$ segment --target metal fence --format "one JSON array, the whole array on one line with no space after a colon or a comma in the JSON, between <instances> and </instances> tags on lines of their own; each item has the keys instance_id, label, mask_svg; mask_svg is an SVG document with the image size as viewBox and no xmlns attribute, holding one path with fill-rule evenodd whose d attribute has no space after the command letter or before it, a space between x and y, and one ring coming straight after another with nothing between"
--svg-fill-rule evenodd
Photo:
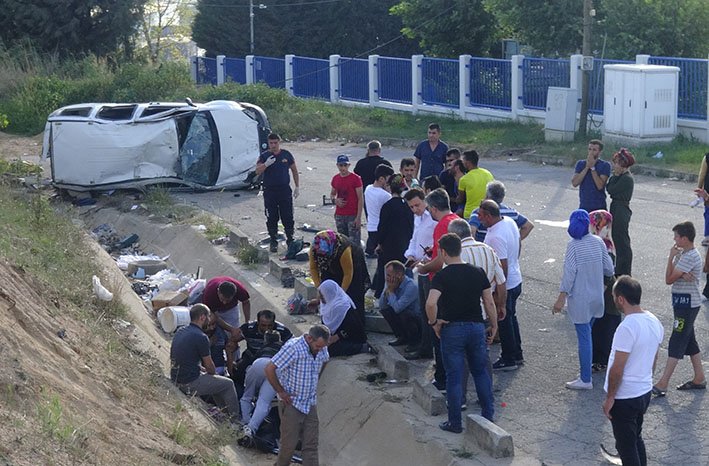
<instances>
[{"instance_id":1,"label":"metal fence","mask_svg":"<svg viewBox=\"0 0 709 466\"><path fill-rule=\"evenodd\" d=\"M253 83L262 82L271 87L280 88L285 88L285 59L255 56L253 62Z\"/></svg>"},{"instance_id":2,"label":"metal fence","mask_svg":"<svg viewBox=\"0 0 709 466\"><path fill-rule=\"evenodd\" d=\"M422 99L423 103L431 105L438 105L446 107L459 107L459 61L451 59L423 58L421 65L422 91Z\"/></svg>"},{"instance_id":3,"label":"metal fence","mask_svg":"<svg viewBox=\"0 0 709 466\"><path fill-rule=\"evenodd\" d=\"M217 85L217 71L216 60L215 58L201 57L197 57L196 61L197 67L197 84L206 84Z\"/></svg>"},{"instance_id":4,"label":"metal fence","mask_svg":"<svg viewBox=\"0 0 709 466\"><path fill-rule=\"evenodd\" d=\"M589 76L589 88L588 109L590 113L602 115L604 110L604 75L605 77L603 66L609 64L629 64L636 63L633 61L629 61L606 59L594 59L593 68Z\"/></svg>"},{"instance_id":5,"label":"metal fence","mask_svg":"<svg viewBox=\"0 0 709 466\"><path fill-rule=\"evenodd\" d=\"M293 95L300 97L312 98L330 100L330 91L329 60L295 56L292 60L292 83Z\"/></svg>"},{"instance_id":6,"label":"metal fence","mask_svg":"<svg viewBox=\"0 0 709 466\"><path fill-rule=\"evenodd\" d=\"M342 57L338 61L339 73L339 96L341 99L360 102L369 102L369 81L368 60Z\"/></svg>"},{"instance_id":7,"label":"metal fence","mask_svg":"<svg viewBox=\"0 0 709 466\"><path fill-rule=\"evenodd\" d=\"M523 84L522 103L525 108L544 110L546 109L547 90L549 86L562 87L570 87L570 60L562 59L528 58L523 58Z\"/></svg>"},{"instance_id":8,"label":"metal fence","mask_svg":"<svg viewBox=\"0 0 709 466\"><path fill-rule=\"evenodd\" d=\"M235 58L226 58L225 57L223 67L224 65L225 81L230 81L236 83L242 84L246 84L246 63L245 59Z\"/></svg>"},{"instance_id":9,"label":"metal fence","mask_svg":"<svg viewBox=\"0 0 709 466\"><path fill-rule=\"evenodd\" d=\"M472 58L467 65L470 69L470 84L469 105L479 107L486 107L507 110L511 110L511 60L492 59L480 58Z\"/></svg>"},{"instance_id":10,"label":"metal fence","mask_svg":"<svg viewBox=\"0 0 709 466\"><path fill-rule=\"evenodd\" d=\"M703 59L691 59L668 57L651 57L648 63L657 65L676 66L680 68L679 77L678 104L678 117L682 118L707 120L707 83L709 67L708 66L709 60Z\"/></svg>"},{"instance_id":11,"label":"metal fence","mask_svg":"<svg viewBox=\"0 0 709 466\"><path fill-rule=\"evenodd\" d=\"M378 72L378 92L379 100L399 103L412 104L412 77L411 60L407 59L386 57L379 57L377 62Z\"/></svg>"}]
</instances>

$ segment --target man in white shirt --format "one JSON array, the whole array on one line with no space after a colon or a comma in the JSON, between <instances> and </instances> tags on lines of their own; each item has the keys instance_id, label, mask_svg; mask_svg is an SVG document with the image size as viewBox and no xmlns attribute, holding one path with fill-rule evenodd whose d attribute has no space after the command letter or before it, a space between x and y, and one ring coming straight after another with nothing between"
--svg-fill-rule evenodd
<instances>
[{"instance_id":1,"label":"man in white shirt","mask_svg":"<svg viewBox=\"0 0 709 466\"><path fill-rule=\"evenodd\" d=\"M521 343L521 337L518 322L516 316L516 303L522 291L522 277L519 264L520 244L520 234L516 223L508 217L501 216L499 206L495 201L487 199L480 204L478 215L481 222L487 227L488 231L484 242L493 248L501 262L506 278L506 289L507 293L504 318L498 323L498 328L501 346L501 356L493 365L493 369L509 371L517 369L524 361Z\"/></svg>"},{"instance_id":2,"label":"man in white shirt","mask_svg":"<svg viewBox=\"0 0 709 466\"><path fill-rule=\"evenodd\" d=\"M640 282L624 274L616 281L612 292L615 303L625 316L614 335L604 388L607 393L603 406L604 413L611 421L617 449L623 465L640 465L645 466L647 462L645 446L641 434L644 414L649 406L653 386L652 378L660 345L663 340L664 333L662 325L654 315L640 307L640 300L642 291Z\"/></svg>"},{"instance_id":3,"label":"man in white shirt","mask_svg":"<svg viewBox=\"0 0 709 466\"><path fill-rule=\"evenodd\" d=\"M379 222L381 209L384 204L391 199L391 195L385 188L387 185L387 181L390 175L394 174L393 169L389 166L381 164L375 168L375 181L370 185L366 187L364 194L367 216L367 232L368 236L365 248L365 254L367 258L371 258L376 257L375 250L378 243L378 238L377 233Z\"/></svg>"},{"instance_id":4,"label":"man in white shirt","mask_svg":"<svg viewBox=\"0 0 709 466\"><path fill-rule=\"evenodd\" d=\"M411 270L420 262L426 258L426 250L430 250L433 245L433 231L437 223L426 208L425 195L421 189L411 189L405 193L404 198L414 214L414 231L408 247L404 254L407 260L406 267ZM431 359L433 355L433 333L425 313L425 304L430 288L430 277L426 274L420 274L418 278L418 285L422 332L420 345L418 350L406 355L406 359Z\"/></svg>"}]
</instances>

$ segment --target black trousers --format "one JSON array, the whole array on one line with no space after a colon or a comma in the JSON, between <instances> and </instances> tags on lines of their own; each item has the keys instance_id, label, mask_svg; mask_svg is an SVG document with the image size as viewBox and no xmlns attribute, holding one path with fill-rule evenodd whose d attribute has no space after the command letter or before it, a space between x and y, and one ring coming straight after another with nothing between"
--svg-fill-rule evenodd
<instances>
[{"instance_id":1,"label":"black trousers","mask_svg":"<svg viewBox=\"0 0 709 466\"><path fill-rule=\"evenodd\" d=\"M292 238L294 233L293 200L291 187L287 185L282 187L273 187L265 188L263 192L267 229L269 236L273 239L277 237L279 219L283 224L287 238Z\"/></svg>"},{"instance_id":2,"label":"black trousers","mask_svg":"<svg viewBox=\"0 0 709 466\"><path fill-rule=\"evenodd\" d=\"M651 397L651 391L639 397L628 399L616 399L610 413L612 418L611 422L616 443L616 448L624 466L643 466L647 465L647 461L645 445L641 435L644 415L649 405Z\"/></svg>"},{"instance_id":3,"label":"black trousers","mask_svg":"<svg viewBox=\"0 0 709 466\"><path fill-rule=\"evenodd\" d=\"M607 365L609 357L613 338L615 331L621 322L621 315L605 314L601 317L594 320L592 328L592 346L593 350L592 357L592 363Z\"/></svg>"},{"instance_id":4,"label":"black trousers","mask_svg":"<svg viewBox=\"0 0 709 466\"><path fill-rule=\"evenodd\" d=\"M421 328L420 353L429 357L433 355L434 341L436 341L432 327L428 323L428 319L426 315L425 306L431 284L430 279L427 275L418 275L418 285L421 321ZM443 371L441 362L441 371ZM445 378L436 380L445 380Z\"/></svg>"},{"instance_id":5,"label":"black trousers","mask_svg":"<svg viewBox=\"0 0 709 466\"><path fill-rule=\"evenodd\" d=\"M410 345L418 345L420 341L420 333L421 335L420 322L418 316L409 313L405 311L397 314L389 305L380 310L380 314L383 316L390 326L396 337L403 339Z\"/></svg>"}]
</instances>

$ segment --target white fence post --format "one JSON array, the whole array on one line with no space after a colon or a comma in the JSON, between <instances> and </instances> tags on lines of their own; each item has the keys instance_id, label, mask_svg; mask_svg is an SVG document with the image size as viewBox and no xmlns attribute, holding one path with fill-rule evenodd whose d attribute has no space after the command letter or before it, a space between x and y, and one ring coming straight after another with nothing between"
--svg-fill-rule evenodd
<instances>
[{"instance_id":1,"label":"white fence post","mask_svg":"<svg viewBox=\"0 0 709 466\"><path fill-rule=\"evenodd\" d=\"M378 76L379 72L378 67L379 55L370 55L368 58L368 66L369 88L369 102L370 106L375 107L379 104Z\"/></svg>"},{"instance_id":2,"label":"white fence post","mask_svg":"<svg viewBox=\"0 0 709 466\"><path fill-rule=\"evenodd\" d=\"M293 69L293 60L295 55L291 54L287 54L285 57L285 88L287 92L290 96L294 96L293 85L293 80L294 76Z\"/></svg>"},{"instance_id":3,"label":"white fence post","mask_svg":"<svg viewBox=\"0 0 709 466\"><path fill-rule=\"evenodd\" d=\"M469 106L471 91L471 65L472 55L459 55L459 110L461 118L465 118L465 108Z\"/></svg>"},{"instance_id":4,"label":"white fence post","mask_svg":"<svg viewBox=\"0 0 709 466\"><path fill-rule=\"evenodd\" d=\"M199 56L195 55L190 57L190 72L193 82L197 83L198 73L198 68L197 64L198 60L198 57Z\"/></svg>"},{"instance_id":5,"label":"white fence post","mask_svg":"<svg viewBox=\"0 0 709 466\"><path fill-rule=\"evenodd\" d=\"M642 54L638 54L640 55L636 55L636 64L646 65L649 64L650 55Z\"/></svg>"},{"instance_id":6,"label":"white fence post","mask_svg":"<svg viewBox=\"0 0 709 466\"><path fill-rule=\"evenodd\" d=\"M341 71L339 67L340 55L335 54L329 56L329 71L330 93L330 99L331 103L338 103L340 99L339 97L340 75Z\"/></svg>"},{"instance_id":7,"label":"white fence post","mask_svg":"<svg viewBox=\"0 0 709 466\"><path fill-rule=\"evenodd\" d=\"M247 85L254 84L254 76L255 72L254 67L254 55L246 55L245 58L245 81Z\"/></svg>"},{"instance_id":8,"label":"white fence post","mask_svg":"<svg viewBox=\"0 0 709 466\"><path fill-rule=\"evenodd\" d=\"M519 114L519 110L523 109L523 104L522 100L523 94L523 65L524 55L513 55L511 58L511 107L512 119L516 120Z\"/></svg>"},{"instance_id":9,"label":"white fence post","mask_svg":"<svg viewBox=\"0 0 709 466\"><path fill-rule=\"evenodd\" d=\"M423 89L422 76L422 65L423 55L412 55L411 60L411 77L412 97L411 95L412 103L412 112L417 113L419 109L423 104L422 93Z\"/></svg>"},{"instance_id":10,"label":"white fence post","mask_svg":"<svg viewBox=\"0 0 709 466\"><path fill-rule=\"evenodd\" d=\"M581 69L583 61L583 55L576 54L570 56L570 88L575 89L579 91L579 96L582 86L582 82L583 72Z\"/></svg>"},{"instance_id":11,"label":"white fence post","mask_svg":"<svg viewBox=\"0 0 709 466\"><path fill-rule=\"evenodd\" d=\"M216 70L217 86L221 86L226 82L225 55L217 55L216 60Z\"/></svg>"}]
</instances>

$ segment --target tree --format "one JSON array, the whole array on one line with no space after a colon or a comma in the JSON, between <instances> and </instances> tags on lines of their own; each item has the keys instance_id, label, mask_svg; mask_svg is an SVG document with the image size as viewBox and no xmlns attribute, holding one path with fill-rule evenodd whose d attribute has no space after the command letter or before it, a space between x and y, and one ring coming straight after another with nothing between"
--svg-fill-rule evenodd
<instances>
[{"instance_id":1,"label":"tree","mask_svg":"<svg viewBox=\"0 0 709 466\"><path fill-rule=\"evenodd\" d=\"M343 0L332 2L308 0L254 0L254 20L255 54L280 57L286 54L293 54L324 58L332 54L347 56L359 56L368 52L401 56L410 55L419 51L416 43L406 38L396 39L402 26L401 19L389 14L389 9L398 0ZM212 0L199 0L193 27L193 40L210 55L244 56L250 53L249 0L219 0L218 5ZM265 9L257 8L260 2L267 4Z\"/></svg>"},{"instance_id":2,"label":"tree","mask_svg":"<svg viewBox=\"0 0 709 466\"><path fill-rule=\"evenodd\" d=\"M56 0L51 2L44 0L0 0L0 37L6 45L11 45L23 39L28 39L42 51L54 52L64 56L69 55L79 56L89 54L105 57L120 48L129 55L133 46L133 40L140 17L140 11L146 0Z\"/></svg>"},{"instance_id":3,"label":"tree","mask_svg":"<svg viewBox=\"0 0 709 466\"><path fill-rule=\"evenodd\" d=\"M187 0L148 0L143 9L141 17L140 32L146 47L150 61L155 65L166 56L180 56L179 45L190 40L191 32L191 24L194 14Z\"/></svg>"},{"instance_id":4,"label":"tree","mask_svg":"<svg viewBox=\"0 0 709 466\"><path fill-rule=\"evenodd\" d=\"M407 37L418 40L420 46L427 55L446 57L456 57L462 54L470 54L478 56L487 55L493 42L495 27L495 17L485 9L482 0L405 0L392 7L391 12L401 18L404 25L402 31Z\"/></svg>"}]
</instances>

